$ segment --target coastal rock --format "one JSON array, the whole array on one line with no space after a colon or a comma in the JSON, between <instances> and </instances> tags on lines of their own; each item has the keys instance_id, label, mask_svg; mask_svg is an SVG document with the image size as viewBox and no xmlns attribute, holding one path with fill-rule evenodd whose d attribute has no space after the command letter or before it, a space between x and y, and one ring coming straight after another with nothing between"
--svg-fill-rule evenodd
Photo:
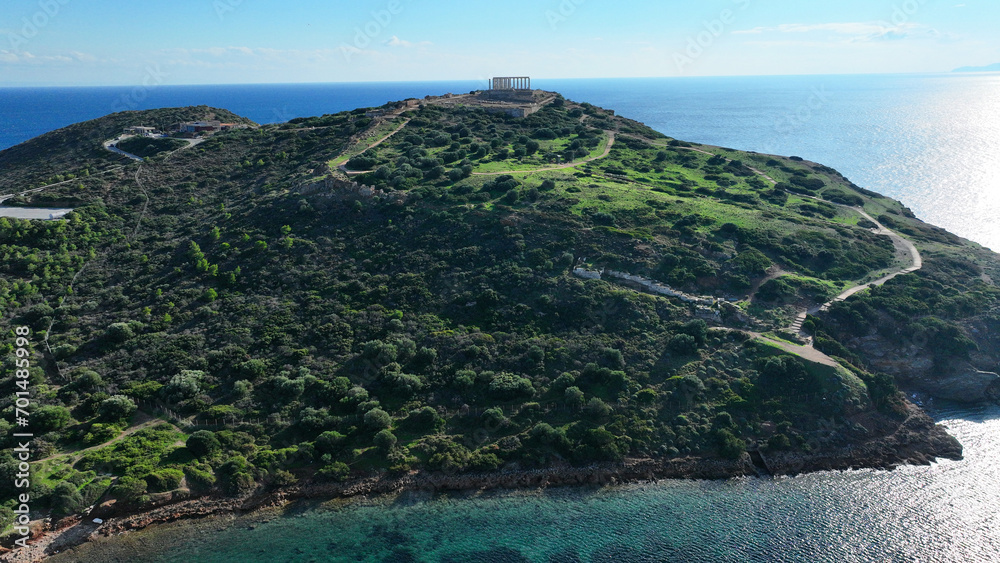
<instances>
[{"instance_id":1,"label":"coastal rock","mask_svg":"<svg viewBox=\"0 0 1000 563\"><path fill-rule=\"evenodd\" d=\"M281 506L298 499L320 498L325 499L396 493L403 490L452 491L475 491L546 486L597 486L671 478L719 479L760 474L748 454L734 460L696 457L627 459L619 463L605 463L582 467L564 466L473 474L435 473L411 473L400 476L381 474L344 483L297 484L279 491L263 491L238 498L208 495L199 498L181 497L159 507L151 503L141 507L104 507L119 514L99 525L86 521L70 522L67 528L43 533L33 541L29 549L11 553L0 552L0 563L33 563L61 550L101 536L112 536L160 523L215 514L242 514L265 508ZM811 453L767 453L767 467L774 475L793 475L812 471L869 468L891 469L903 464L927 464L937 458L961 459L962 446L918 407L906 403L906 417L902 422L869 412L864 421L872 437L858 444L818 450Z\"/></svg>"},{"instance_id":2,"label":"coastal rock","mask_svg":"<svg viewBox=\"0 0 1000 563\"><path fill-rule=\"evenodd\" d=\"M935 363L933 358L925 348L911 346L900 350L877 335L871 336L855 339L852 344L862 350L872 369L894 376L904 389L926 393L937 398L967 403L976 403L1000 400L1000 377L997 373L981 370L966 362L956 362L943 366Z\"/></svg>"},{"instance_id":3,"label":"coastal rock","mask_svg":"<svg viewBox=\"0 0 1000 563\"><path fill-rule=\"evenodd\" d=\"M924 385L929 393L937 397L954 401L972 403L997 400L1000 396L1000 377L997 373L981 371L976 369L970 365L966 364L943 378L924 380Z\"/></svg>"}]
</instances>

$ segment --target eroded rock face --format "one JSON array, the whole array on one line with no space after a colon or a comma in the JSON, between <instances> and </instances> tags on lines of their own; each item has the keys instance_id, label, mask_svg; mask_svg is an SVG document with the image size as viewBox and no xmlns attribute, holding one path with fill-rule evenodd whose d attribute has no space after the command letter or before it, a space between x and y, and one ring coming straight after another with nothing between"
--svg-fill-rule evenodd
<instances>
[{"instance_id":1,"label":"eroded rock face","mask_svg":"<svg viewBox=\"0 0 1000 563\"><path fill-rule=\"evenodd\" d=\"M866 358L873 369L894 376L904 389L923 392L942 399L968 403L976 403L1000 400L1000 374L979 369L968 362L960 361L944 366L936 365L932 357L926 349L913 346L901 348L888 343L877 335L871 335L853 340L852 346Z\"/></svg>"},{"instance_id":2,"label":"eroded rock face","mask_svg":"<svg viewBox=\"0 0 1000 563\"><path fill-rule=\"evenodd\" d=\"M962 402L979 402L995 400L1000 396L1000 377L997 373L980 371L967 364L963 368L959 368L945 377L934 379L927 379L925 385L928 392L937 397Z\"/></svg>"}]
</instances>

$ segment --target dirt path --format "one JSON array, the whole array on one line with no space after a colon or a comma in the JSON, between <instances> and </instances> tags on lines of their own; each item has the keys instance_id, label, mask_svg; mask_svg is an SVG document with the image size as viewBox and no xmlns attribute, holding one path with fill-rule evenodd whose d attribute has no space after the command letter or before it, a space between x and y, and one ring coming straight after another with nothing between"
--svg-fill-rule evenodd
<instances>
[{"instance_id":1,"label":"dirt path","mask_svg":"<svg viewBox=\"0 0 1000 563\"><path fill-rule=\"evenodd\" d=\"M866 212L863 208L830 202L817 197L802 195L804 197L847 209L853 210L878 227L873 231L877 234L890 237L897 248L903 248L910 256L910 266L900 269L872 282L856 286L846 290L829 302L810 308L800 310L788 330L801 336L808 338L807 335L802 334L802 325L809 314L828 310L833 303L843 301L856 294L872 287L879 286L898 276L920 270L923 264L922 257L913 243L887 228ZM775 186L777 182L763 171L748 166L746 167ZM693 147L683 147L686 149L714 156L714 153ZM726 158L727 163L733 160Z\"/></svg>"},{"instance_id":2,"label":"dirt path","mask_svg":"<svg viewBox=\"0 0 1000 563\"><path fill-rule=\"evenodd\" d=\"M78 177L60 182L47 185L32 189L14 193L0 195L0 204L8 199L19 196L23 196L30 193L34 193L58 186L74 182L79 183L89 178L120 170L125 166L119 165L104 171L95 173L94 173L89 176Z\"/></svg>"},{"instance_id":3,"label":"dirt path","mask_svg":"<svg viewBox=\"0 0 1000 563\"><path fill-rule=\"evenodd\" d=\"M540 168L528 170L517 170L493 172L474 172L473 175L486 176L511 174L522 173L534 173L539 172L560 170L575 167L586 163L591 162L605 158L610 154L615 142L616 133L612 131L606 131L608 134L608 142L606 147L602 154L584 159L583 160L545 168Z\"/></svg>"},{"instance_id":4,"label":"dirt path","mask_svg":"<svg viewBox=\"0 0 1000 563\"><path fill-rule=\"evenodd\" d=\"M802 196L808 198L855 211L863 217L876 225L875 234L890 237L896 247L904 249L910 258L910 265L890 273L876 280L865 284L861 284L846 290L830 301L823 304L800 310L793 322L788 328L788 330L805 338L810 338L802 332L802 326L808 315L827 310L835 303L844 301L854 295L870 288L880 286L900 275L911 273L920 270L923 265L922 257L918 250L913 243L887 228L866 212L862 208L829 202L812 196Z\"/></svg>"},{"instance_id":5,"label":"dirt path","mask_svg":"<svg viewBox=\"0 0 1000 563\"><path fill-rule=\"evenodd\" d=\"M829 302L823 305L820 310L827 310L833 303L843 301L856 294L872 287L880 286L900 275L916 272L922 268L923 264L922 256L912 242L904 238L893 231L885 227L861 208L844 206L854 210L877 226L876 234L890 237L896 246L904 249L909 253L911 265L882 277L872 282L854 287L845 291Z\"/></svg>"},{"instance_id":6,"label":"dirt path","mask_svg":"<svg viewBox=\"0 0 1000 563\"><path fill-rule=\"evenodd\" d=\"M410 122L411 118L406 118L398 127L375 142L354 156L359 156L372 149L380 145L400 131ZM362 171L347 171L346 162L338 166L338 169L349 176L352 175L358 175L373 172L372 170ZM338 158L342 155L338 155Z\"/></svg>"},{"instance_id":7,"label":"dirt path","mask_svg":"<svg viewBox=\"0 0 1000 563\"><path fill-rule=\"evenodd\" d=\"M890 237L896 247L904 249L910 256L910 265L888 274L874 281L853 287L843 292L827 303L800 310L787 330L807 339L807 345L800 346L768 338L758 333L751 333L756 337L773 343L789 352L826 365L838 365L833 359L812 347L812 338L802 332L802 326L808 315L827 310L835 303L843 301L856 294L872 287L880 286L900 275L911 273L920 270L923 265L922 257L914 244L883 225L862 208L830 202L817 197L802 196L854 211L877 226L874 233ZM751 293L751 298L763 283L789 273L778 268L777 271L771 272L754 287ZM759 169L748 166L746 167L775 186L778 182ZM711 152L694 147L679 147L685 150L689 150L713 156L721 156ZM733 162L730 158L723 157L728 162ZM629 135L648 141L652 141L633 135Z\"/></svg>"},{"instance_id":8,"label":"dirt path","mask_svg":"<svg viewBox=\"0 0 1000 563\"><path fill-rule=\"evenodd\" d=\"M87 453L113 444L141 430L166 422L163 420L140 411L139 410L136 416L140 423L127 429L116 437L106 442L71 452L63 452L51 455L45 458L32 461L35 463L46 461L61 457L73 457L78 458ZM182 432L180 429L174 426L175 430Z\"/></svg>"},{"instance_id":9,"label":"dirt path","mask_svg":"<svg viewBox=\"0 0 1000 563\"><path fill-rule=\"evenodd\" d=\"M763 284L767 282L790 273L791 272L786 271L779 266L775 265L768 269L765 276L752 286L747 298L748 300L752 300Z\"/></svg>"},{"instance_id":10,"label":"dirt path","mask_svg":"<svg viewBox=\"0 0 1000 563\"><path fill-rule=\"evenodd\" d=\"M804 358L812 362L834 367L840 365L833 358L814 348L811 344L803 345L797 345L792 343L770 338L759 333L750 332L754 337L772 344L787 352Z\"/></svg>"}]
</instances>

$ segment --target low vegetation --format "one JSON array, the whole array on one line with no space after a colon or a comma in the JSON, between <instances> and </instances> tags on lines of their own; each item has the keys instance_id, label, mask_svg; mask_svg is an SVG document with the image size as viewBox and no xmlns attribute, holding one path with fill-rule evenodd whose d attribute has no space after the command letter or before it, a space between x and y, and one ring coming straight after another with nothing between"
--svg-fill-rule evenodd
<instances>
[{"instance_id":1,"label":"low vegetation","mask_svg":"<svg viewBox=\"0 0 1000 563\"><path fill-rule=\"evenodd\" d=\"M941 356L964 356L977 346L966 328L971 319L997 309L996 258L912 217L899 203L859 189L833 170L803 161L682 143L596 107L561 100L522 120L473 108L444 109L429 103L406 113L407 126L383 143L362 153L357 145L397 128L365 116L365 109L218 134L196 147L139 166L100 149L100 142L128 125L235 115L207 108L121 113L42 136L0 154L2 193L69 180L25 201L75 201L77 209L61 221L0 220L0 302L5 330L24 325L32 328L35 452L33 497L56 514L70 514L107 493L132 504L169 490L246 492L258 486L281 486L305 479L339 481L375 471L483 471L654 456L739 457L747 449L811 452L849 444L866 436L855 415L866 413L898 421L904 404L891 379L867 370L863 354L846 348L844 331L880 330L879 314L905 320L907 333L924 333ZM871 231L845 206L859 206L930 249L926 269L832 308L828 321L811 320L821 346L851 366L831 369L785 353L740 331L783 329L801 304L823 302L871 273L898 265L892 241ZM689 293L733 302L709 313L676 299L644 293L620 282L574 277L574 267L626 271ZM322 184L340 162L362 173L352 179L380 191L373 197ZM9 448L12 401L7 396L0 421L0 476L17 470ZM3 389L14 385L13 337L0 342ZM13 498L12 479L1 477L0 498ZM613 132L616 140L607 157L583 162L604 152ZM570 161L577 166L539 172Z\"/></svg>"}]
</instances>

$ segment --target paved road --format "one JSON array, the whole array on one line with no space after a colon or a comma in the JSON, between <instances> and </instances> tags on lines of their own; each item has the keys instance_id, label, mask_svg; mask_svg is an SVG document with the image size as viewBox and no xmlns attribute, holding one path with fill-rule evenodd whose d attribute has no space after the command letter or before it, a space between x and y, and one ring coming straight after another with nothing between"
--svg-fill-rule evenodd
<instances>
[{"instance_id":1,"label":"paved road","mask_svg":"<svg viewBox=\"0 0 1000 563\"><path fill-rule=\"evenodd\" d=\"M122 138L117 139L109 140L103 143L104 148L110 151L120 155L125 156L133 160L140 162L144 162L143 158L119 149L115 144L119 142Z\"/></svg>"}]
</instances>

